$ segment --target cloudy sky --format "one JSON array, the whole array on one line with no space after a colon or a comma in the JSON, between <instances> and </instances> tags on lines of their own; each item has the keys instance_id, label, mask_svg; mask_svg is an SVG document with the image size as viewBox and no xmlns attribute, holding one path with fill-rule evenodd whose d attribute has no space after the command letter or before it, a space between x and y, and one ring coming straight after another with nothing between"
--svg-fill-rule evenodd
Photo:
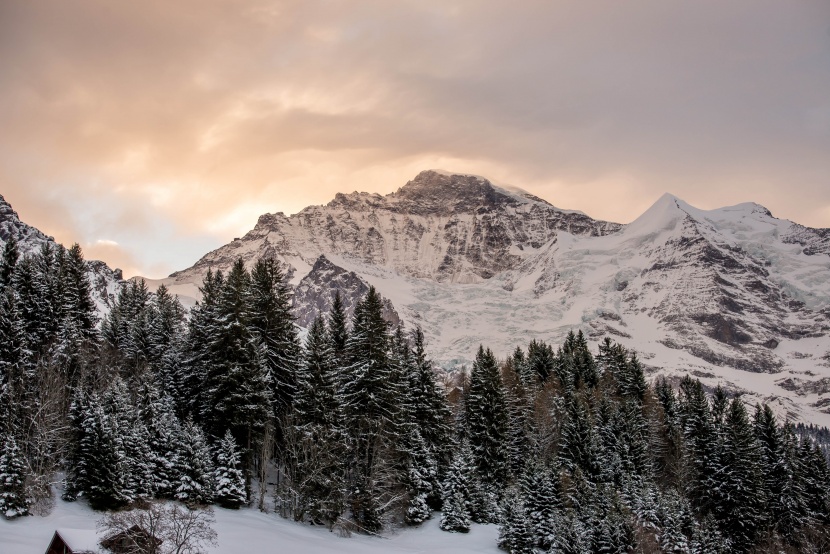
<instances>
[{"instance_id":1,"label":"cloudy sky","mask_svg":"<svg viewBox=\"0 0 830 554\"><path fill-rule=\"evenodd\" d=\"M667 190L704 209L752 200L766 205L775 215L818 227L830 227L830 3L826 0L647 0L399 1L113 0L0 1L0 191L25 220L65 243L80 242L89 258L100 258L132 275L159 277L191 265L205 252L245 233L265 211L293 213L307 205L327 202L338 191L392 192L426 167L473 173L522 187L560 207L579 209L595 217L628 223Z\"/></svg>"}]
</instances>

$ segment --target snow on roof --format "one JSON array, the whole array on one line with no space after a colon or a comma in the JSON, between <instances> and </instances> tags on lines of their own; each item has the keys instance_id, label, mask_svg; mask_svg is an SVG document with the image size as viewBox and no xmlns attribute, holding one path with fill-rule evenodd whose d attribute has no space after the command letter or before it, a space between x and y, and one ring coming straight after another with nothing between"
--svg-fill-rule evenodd
<instances>
[{"instance_id":1,"label":"snow on roof","mask_svg":"<svg viewBox=\"0 0 830 554\"><path fill-rule=\"evenodd\" d=\"M92 529L82 529L60 528L55 531L67 546L76 554L98 554L102 551L99 546L99 538L97 532Z\"/></svg>"}]
</instances>

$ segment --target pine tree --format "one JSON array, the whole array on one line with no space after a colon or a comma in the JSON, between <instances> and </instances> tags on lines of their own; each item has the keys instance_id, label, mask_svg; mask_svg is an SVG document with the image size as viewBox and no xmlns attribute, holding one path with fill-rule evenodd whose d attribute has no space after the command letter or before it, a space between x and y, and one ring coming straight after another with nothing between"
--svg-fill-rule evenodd
<instances>
[{"instance_id":1,"label":"pine tree","mask_svg":"<svg viewBox=\"0 0 830 554\"><path fill-rule=\"evenodd\" d=\"M296 374L300 353L299 341L291 309L291 290L277 260L273 258L260 258L256 263L251 273L249 301L250 305L250 326L261 348L266 371L270 381L271 396L274 408L274 415L277 422L281 422L292 406L296 385Z\"/></svg>"},{"instance_id":2,"label":"pine tree","mask_svg":"<svg viewBox=\"0 0 830 554\"><path fill-rule=\"evenodd\" d=\"M73 471L72 483L68 489L81 493L88 499L90 507L96 510L118 509L133 499L131 493L127 488L127 478L128 468L114 415L106 412L103 400L94 392L76 409L76 422L81 428L78 434L80 438L79 451Z\"/></svg>"},{"instance_id":3,"label":"pine tree","mask_svg":"<svg viewBox=\"0 0 830 554\"><path fill-rule=\"evenodd\" d=\"M208 328L211 352L207 369L205 397L206 403L203 407L203 419L206 431L212 436L219 437L224 435L225 430L230 429L238 443L243 446L243 466L246 472L246 482L249 483L252 466L252 447L258 440L272 416L272 402L266 352L258 341L256 334L251 331L249 301L250 278L239 258L220 287L216 309L216 318Z\"/></svg>"},{"instance_id":4,"label":"pine tree","mask_svg":"<svg viewBox=\"0 0 830 554\"><path fill-rule=\"evenodd\" d=\"M5 243L2 258L0 258L0 293L3 293L7 287L11 286L13 282L15 270L20 257L17 240L12 233Z\"/></svg>"},{"instance_id":5,"label":"pine tree","mask_svg":"<svg viewBox=\"0 0 830 554\"><path fill-rule=\"evenodd\" d=\"M469 446L465 443L460 447L449 468L442 487L443 511L440 526L442 530L453 532L468 532L471 526L469 508L470 494L468 477L473 469Z\"/></svg>"},{"instance_id":6,"label":"pine tree","mask_svg":"<svg viewBox=\"0 0 830 554\"><path fill-rule=\"evenodd\" d=\"M394 370L390 355L390 337L382 313L383 306L380 296L371 286L366 297L355 306L352 328L346 347L348 366L342 370L339 390L344 417L353 446L352 461L355 476L351 495L352 513L360 527L370 532L378 532L380 523L379 501L388 491L389 486L393 487L400 483L400 475L395 475L397 451L402 434L399 423L400 375Z\"/></svg>"},{"instance_id":7,"label":"pine tree","mask_svg":"<svg viewBox=\"0 0 830 554\"><path fill-rule=\"evenodd\" d=\"M244 476L241 467L241 458L233 435L228 430L218 446L214 476L216 489L214 498L217 503L226 508L237 509L246 501Z\"/></svg>"},{"instance_id":8,"label":"pine tree","mask_svg":"<svg viewBox=\"0 0 830 554\"><path fill-rule=\"evenodd\" d=\"M62 302L62 315L71 319L83 338L87 340L96 340L98 336L97 327L97 320L95 303L92 297L92 289L87 276L87 264L84 259L80 246L76 243L70 248L66 254L61 276L64 281L65 287Z\"/></svg>"},{"instance_id":9,"label":"pine tree","mask_svg":"<svg viewBox=\"0 0 830 554\"><path fill-rule=\"evenodd\" d=\"M766 500L764 494L758 445L744 405L739 399L733 399L725 416L722 466L717 474L721 493L716 499L713 507L714 515L720 522L722 530L731 540L737 551L745 551L753 545L764 523L765 515L763 511Z\"/></svg>"},{"instance_id":10,"label":"pine tree","mask_svg":"<svg viewBox=\"0 0 830 554\"><path fill-rule=\"evenodd\" d=\"M471 372L469 390L465 405L469 440L474 462L481 480L497 485L506 482L509 472L509 464L507 446L508 420L507 400L497 362L492 352L480 346Z\"/></svg>"},{"instance_id":11,"label":"pine tree","mask_svg":"<svg viewBox=\"0 0 830 554\"><path fill-rule=\"evenodd\" d=\"M140 392L139 398L141 402L139 408L140 416L148 432L149 455L152 461L153 483L154 494L160 498L173 498L179 479L178 469L180 465L178 461L178 457L182 449L183 433L180 422L175 412L175 404L171 396L160 392L154 384L144 384Z\"/></svg>"},{"instance_id":12,"label":"pine tree","mask_svg":"<svg viewBox=\"0 0 830 554\"><path fill-rule=\"evenodd\" d=\"M719 446L712 420L709 404L700 382L685 375L680 384L680 415L683 427L684 436L687 447L685 464L688 475L686 482L687 495L695 508L702 514L707 514L721 500L718 496L720 492L716 476L722 468Z\"/></svg>"},{"instance_id":13,"label":"pine tree","mask_svg":"<svg viewBox=\"0 0 830 554\"><path fill-rule=\"evenodd\" d=\"M343 425L336 384L336 377L331 347L322 318L318 317L313 323L307 335L303 359L297 371L297 384L293 415L291 419L294 429L288 432L292 469L290 477L297 484L311 522L333 524L342 512L342 492L345 486L345 476L346 466L344 458L348 450Z\"/></svg>"},{"instance_id":14,"label":"pine tree","mask_svg":"<svg viewBox=\"0 0 830 554\"><path fill-rule=\"evenodd\" d=\"M581 400L575 397L568 402L566 409L566 419L562 426L559 458L564 468L574 472L578 469L586 475L594 477L600 474L600 469L598 465L599 455L593 426L588 412Z\"/></svg>"},{"instance_id":15,"label":"pine tree","mask_svg":"<svg viewBox=\"0 0 830 554\"><path fill-rule=\"evenodd\" d=\"M13 287L8 286L0 294L0 432L16 432L22 425L21 403L26 387L26 357L24 327L18 311L17 300Z\"/></svg>"},{"instance_id":16,"label":"pine tree","mask_svg":"<svg viewBox=\"0 0 830 554\"><path fill-rule=\"evenodd\" d=\"M7 519L12 519L22 516L29 515L29 504L25 486L26 468L23 454L17 444L14 435L8 434L3 437L3 448L0 452L0 514Z\"/></svg>"},{"instance_id":17,"label":"pine tree","mask_svg":"<svg viewBox=\"0 0 830 554\"><path fill-rule=\"evenodd\" d=\"M213 502L215 492L214 471L211 454L203 432L200 427L191 420L184 423L181 444L181 450L177 458L177 472L179 480L175 490L175 498L191 506L205 505Z\"/></svg>"},{"instance_id":18,"label":"pine tree","mask_svg":"<svg viewBox=\"0 0 830 554\"><path fill-rule=\"evenodd\" d=\"M327 322L328 332L328 336L335 363L340 364L345 362L346 351L346 347L348 340L347 320L339 289L335 294Z\"/></svg>"},{"instance_id":19,"label":"pine tree","mask_svg":"<svg viewBox=\"0 0 830 554\"><path fill-rule=\"evenodd\" d=\"M409 417L423 441L426 450L425 454L435 465L435 474L431 478L431 492L427 497L427 501L431 508L440 508L440 478L447 469L451 456L451 429L449 423L451 416L445 393L437 384L432 362L426 357L424 336L419 327L412 332L412 351L411 362L408 366L407 387L409 411Z\"/></svg>"},{"instance_id":20,"label":"pine tree","mask_svg":"<svg viewBox=\"0 0 830 554\"><path fill-rule=\"evenodd\" d=\"M534 542L533 533L530 527L526 510L516 489L509 489L502 503L502 518L499 531L498 546L512 554L534 554Z\"/></svg>"},{"instance_id":21,"label":"pine tree","mask_svg":"<svg viewBox=\"0 0 830 554\"><path fill-rule=\"evenodd\" d=\"M438 477L437 464L416 426L412 426L406 441L405 448L407 452L406 485L408 492L409 500L406 507L406 522L411 525L418 525L431 517L431 509L427 500L436 492L435 488Z\"/></svg>"},{"instance_id":22,"label":"pine tree","mask_svg":"<svg viewBox=\"0 0 830 554\"><path fill-rule=\"evenodd\" d=\"M558 486L558 481L550 470L538 461L530 461L524 468L519 482L521 489L521 493L534 543L537 547L547 550L553 545L554 531L553 524L556 511L562 509L562 502Z\"/></svg>"},{"instance_id":23,"label":"pine tree","mask_svg":"<svg viewBox=\"0 0 830 554\"><path fill-rule=\"evenodd\" d=\"M187 391L188 396L182 398L181 402L177 404L177 412L180 417L188 416L200 419L205 408L205 404L209 402L208 385L208 370L214 366L215 351L213 347L219 318L219 298L225 280L221 272L215 274L209 268L199 289L202 296L202 303L197 302L190 314L180 376L178 380L183 391Z\"/></svg>"},{"instance_id":24,"label":"pine tree","mask_svg":"<svg viewBox=\"0 0 830 554\"><path fill-rule=\"evenodd\" d=\"M531 386L538 382L544 383L555 370L556 364L555 354L550 346L541 341L537 342L534 338L528 345L527 359L525 363L520 363L524 360L519 360L520 367L526 367L525 371L521 373L523 382L527 386Z\"/></svg>"}]
</instances>

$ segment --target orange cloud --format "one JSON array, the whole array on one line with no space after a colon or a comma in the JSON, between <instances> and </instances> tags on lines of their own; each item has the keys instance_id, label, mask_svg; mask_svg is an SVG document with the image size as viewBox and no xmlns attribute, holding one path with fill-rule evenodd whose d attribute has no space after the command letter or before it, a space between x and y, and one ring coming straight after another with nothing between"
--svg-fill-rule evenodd
<instances>
[{"instance_id":1,"label":"orange cloud","mask_svg":"<svg viewBox=\"0 0 830 554\"><path fill-rule=\"evenodd\" d=\"M830 20L828 3L812 0L785 7L770 0L723 3L706 0L691 7L646 0L594 7L575 0L533 1L512 7L490 1L408 2L229 1L133 2L36 0L0 4L0 48L11 55L0 57L0 189L26 220L63 241L94 245L101 236L119 242L120 252L91 248L150 277L189 265L206 249L241 235L264 212L294 212L309 204L326 202L338 191L392 192L422 169L437 167L480 174L527 189L557 205L611 220L630 221L667 189L704 208L755 199L777 214L815 226L830 226L826 213L813 207L830 205L830 133L823 120L830 111L830 40L823 22Z\"/></svg>"}]
</instances>

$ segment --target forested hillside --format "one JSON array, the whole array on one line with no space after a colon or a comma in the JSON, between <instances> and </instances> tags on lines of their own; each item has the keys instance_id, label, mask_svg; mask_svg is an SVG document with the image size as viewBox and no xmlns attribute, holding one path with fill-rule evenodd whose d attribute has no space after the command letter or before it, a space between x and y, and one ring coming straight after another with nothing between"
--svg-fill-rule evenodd
<instances>
[{"instance_id":1,"label":"forested hillside","mask_svg":"<svg viewBox=\"0 0 830 554\"><path fill-rule=\"evenodd\" d=\"M719 388L708 392L693 378L648 384L636 354L606 338L593 353L582 333L571 333L560 347L533 340L502 361L482 344L470 369L438 378L419 329L392 328L383 318L383 301L372 287L347 319L340 300L301 337L290 313L292 291L274 259L260 259L248 269L239 259L227 273L209 271L202 284L202 301L188 314L164 286L151 294L142 281L127 282L104 321L97 321L80 248L47 247L21 259L12 240L7 243L0 267L0 414L0 510L8 519L46 510L56 483L66 500L83 499L97 510L118 510L156 498L178 500L191 507L215 503L227 507L274 505L281 517L372 535L396 525L418 525L439 511L443 530L464 533L472 521L500 524L500 546L510 552L820 552L830 542L830 474L820 440L827 432L779 421L767 405L748 406Z\"/></svg>"}]
</instances>

